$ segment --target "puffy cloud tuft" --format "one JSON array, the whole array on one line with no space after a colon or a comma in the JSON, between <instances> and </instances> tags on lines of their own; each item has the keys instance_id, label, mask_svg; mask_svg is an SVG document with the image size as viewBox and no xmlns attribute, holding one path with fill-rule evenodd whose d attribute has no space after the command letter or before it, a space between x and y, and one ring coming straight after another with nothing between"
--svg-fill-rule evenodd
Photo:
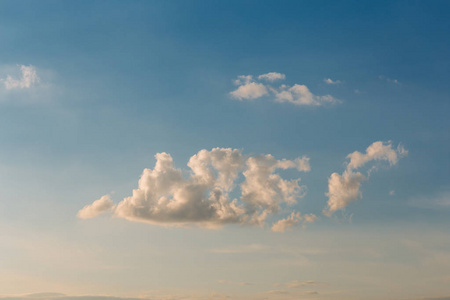
<instances>
[{"instance_id":1,"label":"puffy cloud tuft","mask_svg":"<svg viewBox=\"0 0 450 300\"><path fill-rule=\"evenodd\" d=\"M310 214L302 216L299 212L295 213L296 212L292 212L291 215L284 219L282 219L273 224L271 230L275 232L283 232L290 228L294 226L297 226L301 221L304 226L307 223L313 223L316 219L317 221L317 216L313 214Z\"/></svg>"},{"instance_id":2,"label":"puffy cloud tuft","mask_svg":"<svg viewBox=\"0 0 450 300\"><path fill-rule=\"evenodd\" d=\"M114 204L109 195L104 195L99 199L94 201L92 204L84 206L78 213L77 216L82 219L94 218L95 217L113 208Z\"/></svg>"},{"instance_id":3,"label":"puffy cloud tuft","mask_svg":"<svg viewBox=\"0 0 450 300\"><path fill-rule=\"evenodd\" d=\"M360 168L369 162L376 161L384 161L388 162L390 166L396 165L399 159L407 155L408 151L403 148L400 144L395 150L392 146L391 142L386 143L379 141L373 143L366 149L366 153L362 153L355 151L347 156L348 161L347 168L343 173L344 174L333 173L328 180L328 191L326 195L328 198L327 206L323 212L325 215L330 216L338 210L342 210L352 202L362 197L360 190L361 183L369 178L370 170L366 176L359 172L354 171Z\"/></svg>"},{"instance_id":4,"label":"puffy cloud tuft","mask_svg":"<svg viewBox=\"0 0 450 300\"><path fill-rule=\"evenodd\" d=\"M328 78L323 80L326 84L335 85L343 83L339 80L337 80L333 81L332 79Z\"/></svg>"},{"instance_id":5,"label":"puffy cloud tuft","mask_svg":"<svg viewBox=\"0 0 450 300\"><path fill-rule=\"evenodd\" d=\"M248 100L255 99L270 95L272 96L273 101L280 103L287 102L295 105L310 106L322 106L324 105L341 103L342 101L339 100L330 95L318 96L313 94L306 85L295 84L292 86L282 85L278 87L274 87L264 83L258 82L258 80L273 82L277 80L281 80L285 79L285 75L280 73L272 72L260 75L255 78L251 75L241 75L233 82L239 87L230 93L231 97L241 100Z\"/></svg>"},{"instance_id":6,"label":"puffy cloud tuft","mask_svg":"<svg viewBox=\"0 0 450 300\"><path fill-rule=\"evenodd\" d=\"M307 86L303 85L295 84L293 87L282 86L279 91L275 91L275 101L280 102L289 102L296 105L300 105L319 106L326 104L340 103L341 101L335 98L330 95L321 96L317 96L311 93Z\"/></svg>"},{"instance_id":7,"label":"puffy cloud tuft","mask_svg":"<svg viewBox=\"0 0 450 300\"><path fill-rule=\"evenodd\" d=\"M363 182L366 178L364 175L358 172L345 171L342 175L337 173L333 173L330 177L328 181L328 193L325 194L329 199L327 203L328 207L323 213L328 216L331 216L333 212L345 208L350 203L358 199L361 195L359 190L362 180Z\"/></svg>"},{"instance_id":8,"label":"puffy cloud tuft","mask_svg":"<svg viewBox=\"0 0 450 300\"><path fill-rule=\"evenodd\" d=\"M254 99L262 97L268 94L268 91L266 87L261 83L250 82L244 84L240 86L234 91L230 93L233 97L240 100L247 99Z\"/></svg>"},{"instance_id":9,"label":"puffy cloud tuft","mask_svg":"<svg viewBox=\"0 0 450 300\"><path fill-rule=\"evenodd\" d=\"M188 163L191 172L187 178L182 170L175 167L171 156L166 153L155 154L156 162L154 169L144 169L138 184L138 188L134 190L131 196L125 198L113 208L113 214L128 220L166 226L185 226L193 224L203 227L212 228L228 223L251 224L263 225L268 215L276 213L282 204L294 204L304 193L304 188L298 184L300 179L284 179L276 173L276 169L295 169L306 172L310 170L309 158L303 157L292 160L277 160L271 155L244 156L239 149L221 148L215 148L210 151L202 150L191 157ZM232 199L229 194L236 189L237 181L240 173L246 178L239 186L242 192L240 199ZM98 207L97 202L103 198L86 207L82 211L101 211L92 207Z\"/></svg>"},{"instance_id":10,"label":"puffy cloud tuft","mask_svg":"<svg viewBox=\"0 0 450 300\"><path fill-rule=\"evenodd\" d=\"M397 164L398 160L408 154L408 150L407 152L402 145L398 145L397 149L393 149L391 142L385 143L378 141L370 145L366 150L365 154L356 151L348 155L347 158L350 159L348 166L348 170L360 168L365 164L370 161L376 160L380 161L381 160L387 161L391 166Z\"/></svg>"}]
</instances>

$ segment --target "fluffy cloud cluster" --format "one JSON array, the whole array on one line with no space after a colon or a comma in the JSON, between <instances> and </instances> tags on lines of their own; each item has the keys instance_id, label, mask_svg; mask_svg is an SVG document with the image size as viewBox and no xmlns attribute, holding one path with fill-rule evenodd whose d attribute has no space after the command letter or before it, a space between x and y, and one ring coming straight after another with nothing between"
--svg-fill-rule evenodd
<instances>
[{"instance_id":1,"label":"fluffy cloud cluster","mask_svg":"<svg viewBox=\"0 0 450 300\"><path fill-rule=\"evenodd\" d=\"M400 144L396 149L392 147L391 142L384 143L380 141L372 143L366 150L366 153L361 153L356 151L348 155L346 159L349 159L346 170L342 174L332 173L328 181L328 193L325 194L328 198L327 206L323 212L325 215L330 216L335 212L344 208L354 201L361 197L360 186L363 181L367 180L371 170L375 170L375 166L370 170L366 176L356 170L373 161L384 161L388 162L390 166L397 164L398 160L409 153Z\"/></svg>"},{"instance_id":2,"label":"fluffy cloud cluster","mask_svg":"<svg viewBox=\"0 0 450 300\"><path fill-rule=\"evenodd\" d=\"M285 75L280 73L272 72L260 75L255 78L251 75L240 75L234 82L239 87L229 94L234 98L240 100L250 100L260 98L264 96L271 96L275 102L281 103L286 102L297 105L316 106L321 106L327 104L341 103L341 101L330 95L318 96L313 94L306 85L294 84L293 86L281 85L278 87L274 87L260 81L272 82L285 79Z\"/></svg>"},{"instance_id":3,"label":"fluffy cloud cluster","mask_svg":"<svg viewBox=\"0 0 450 300\"><path fill-rule=\"evenodd\" d=\"M190 158L188 165L190 169L189 176L184 176L183 171L175 167L171 156L166 153L155 154L156 164L153 169L144 169L138 184L138 188L133 191L132 196L126 198L114 206L106 196L83 208L79 213L79 217L86 218L93 217L104 211L112 210L114 215L130 220L168 226L172 225L179 226L194 224L204 227L215 227L228 223L253 224L262 226L269 215L277 213L283 204L291 204L296 203L297 199L303 196L303 187L299 185L300 179L284 179L275 171L279 170L294 169L306 172L310 170L309 158L304 157L293 160L277 160L271 155L244 156L240 150L227 148L215 148L210 151L202 150ZM230 195L235 189L239 185L241 190L240 199L231 199ZM244 181L238 184L237 179L242 173Z\"/></svg>"},{"instance_id":4,"label":"fluffy cloud cluster","mask_svg":"<svg viewBox=\"0 0 450 300\"><path fill-rule=\"evenodd\" d=\"M9 90L12 89L22 89L29 88L34 85L38 83L39 83L40 79L37 74L36 68L34 66L30 65L29 66L21 65L20 68L21 73L21 77L17 79L12 77L11 75L7 75L6 79L1 79L1 80L4 84L5 88Z\"/></svg>"}]
</instances>

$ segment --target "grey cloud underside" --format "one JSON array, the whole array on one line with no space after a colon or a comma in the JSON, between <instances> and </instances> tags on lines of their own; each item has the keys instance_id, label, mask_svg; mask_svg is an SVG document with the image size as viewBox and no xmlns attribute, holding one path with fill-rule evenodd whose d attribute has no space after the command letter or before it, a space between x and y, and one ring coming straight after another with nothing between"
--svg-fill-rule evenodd
<instances>
[{"instance_id":1,"label":"grey cloud underside","mask_svg":"<svg viewBox=\"0 0 450 300\"><path fill-rule=\"evenodd\" d=\"M190 169L189 176L185 177L183 171L175 167L171 156L166 153L159 153L155 156L156 162L154 169L144 169L138 184L138 188L134 190L131 196L124 199L115 206L109 201L109 197L104 196L90 205L83 208L78 215L85 218L94 217L102 213L102 208L112 211L115 216L135 221L167 226L184 226L192 224L200 226L213 228L230 223L264 225L268 216L279 212L282 206L296 203L297 199L304 195L304 187L299 185L300 178L294 179L284 179L275 171L279 170L294 169L305 172L310 170L309 158L303 157L292 160L277 160L271 155L244 156L240 150L227 148L215 148L210 151L202 150L190 158L188 165ZM231 199L230 194L239 187L241 191L240 199ZM236 182L241 173L245 180L240 185Z\"/></svg>"}]
</instances>

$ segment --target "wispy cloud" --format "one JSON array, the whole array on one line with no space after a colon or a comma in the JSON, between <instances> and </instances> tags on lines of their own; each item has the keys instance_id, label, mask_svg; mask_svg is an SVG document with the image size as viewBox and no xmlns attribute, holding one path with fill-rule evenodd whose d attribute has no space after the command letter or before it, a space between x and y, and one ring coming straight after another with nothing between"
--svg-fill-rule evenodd
<instances>
[{"instance_id":1,"label":"wispy cloud","mask_svg":"<svg viewBox=\"0 0 450 300\"><path fill-rule=\"evenodd\" d=\"M394 79L381 75L378 78L381 80L386 81L386 82L400 85L401 83L396 79Z\"/></svg>"},{"instance_id":2,"label":"wispy cloud","mask_svg":"<svg viewBox=\"0 0 450 300\"><path fill-rule=\"evenodd\" d=\"M292 211L291 215L284 219L282 219L273 224L271 230L275 232L284 232L288 229L301 223L304 227L307 223L312 223L317 220L317 216L313 214L301 215L298 211L297 213L293 212Z\"/></svg>"},{"instance_id":3,"label":"wispy cloud","mask_svg":"<svg viewBox=\"0 0 450 300\"><path fill-rule=\"evenodd\" d=\"M270 73L263 74L258 76L258 79L263 80L271 81L272 82L278 80L283 80L286 78L285 74L283 74L275 72L268 72Z\"/></svg>"},{"instance_id":4,"label":"wispy cloud","mask_svg":"<svg viewBox=\"0 0 450 300\"><path fill-rule=\"evenodd\" d=\"M361 197L360 188L361 183L369 178L370 172L376 169L375 165L366 175L355 171L369 162L374 161L384 161L388 162L390 166L397 164L398 160L408 154L408 151L403 148L400 144L395 150L392 146L391 142L384 143L380 141L372 143L366 150L366 153L361 153L357 151L350 153L347 157L348 161L346 170L342 174L332 173L328 181L328 191L326 194L328 198L327 206L323 213L328 216L331 216L335 211L343 209L351 203Z\"/></svg>"},{"instance_id":5,"label":"wispy cloud","mask_svg":"<svg viewBox=\"0 0 450 300\"><path fill-rule=\"evenodd\" d=\"M8 75L4 78L0 79L1 82L3 82L4 86L7 90L18 89L26 89L30 88L35 85L39 84L40 80L39 76L37 75L37 71L35 67L31 65L27 66L23 65L19 65L20 73L19 77L14 78L12 75Z\"/></svg>"},{"instance_id":6,"label":"wispy cloud","mask_svg":"<svg viewBox=\"0 0 450 300\"><path fill-rule=\"evenodd\" d=\"M306 85L296 84L292 86L282 85L275 87L259 81L266 81L273 82L279 80L283 80L287 77L283 74L274 72L260 75L255 78L251 75L241 75L233 82L239 87L229 94L234 98L240 100L251 100L261 98L267 96L276 102L281 103L285 102L303 106L322 106L328 104L334 104L343 102L330 95L319 96L312 93Z\"/></svg>"}]
</instances>

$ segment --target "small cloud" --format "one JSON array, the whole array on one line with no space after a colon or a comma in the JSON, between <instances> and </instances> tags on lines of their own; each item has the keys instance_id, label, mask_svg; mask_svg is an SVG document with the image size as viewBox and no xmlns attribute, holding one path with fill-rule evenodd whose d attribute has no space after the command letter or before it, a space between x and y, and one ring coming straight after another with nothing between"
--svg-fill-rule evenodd
<instances>
[{"instance_id":1,"label":"small cloud","mask_svg":"<svg viewBox=\"0 0 450 300\"><path fill-rule=\"evenodd\" d=\"M336 85L343 83L339 80L337 80L333 81L332 79L328 78L327 78L323 80L326 84L335 85Z\"/></svg>"},{"instance_id":2,"label":"small cloud","mask_svg":"<svg viewBox=\"0 0 450 300\"><path fill-rule=\"evenodd\" d=\"M247 83L244 83L246 84L240 86L234 91L230 93L233 97L240 100L247 99L254 99L262 97L268 94L268 91L266 87L262 84L260 83L251 82Z\"/></svg>"},{"instance_id":3,"label":"small cloud","mask_svg":"<svg viewBox=\"0 0 450 300\"><path fill-rule=\"evenodd\" d=\"M323 106L325 105L342 103L342 101L337 99L330 95L319 96L312 93L306 85L296 84L292 86L282 85L278 87L274 87L264 83L258 82L258 80L268 81L272 82L278 80L285 79L285 75L280 73L272 72L260 75L255 78L251 75L240 75L234 82L239 88L229 93L234 98L240 100L250 100L260 98L264 96L272 96L272 100L275 102L282 103L286 102L302 106ZM332 82L336 84L341 81Z\"/></svg>"},{"instance_id":4,"label":"small cloud","mask_svg":"<svg viewBox=\"0 0 450 300\"><path fill-rule=\"evenodd\" d=\"M27 66L23 65L20 65L20 78L15 78L8 74L5 79L0 79L4 85L7 90L18 89L26 89L30 88L35 85L36 85L41 81L38 75L35 67L31 65Z\"/></svg>"},{"instance_id":5,"label":"small cloud","mask_svg":"<svg viewBox=\"0 0 450 300\"><path fill-rule=\"evenodd\" d=\"M391 190L390 192L389 190L389 195L392 196L396 195L395 194L395 190Z\"/></svg>"},{"instance_id":6,"label":"small cloud","mask_svg":"<svg viewBox=\"0 0 450 300\"><path fill-rule=\"evenodd\" d=\"M94 218L95 217L107 211L112 209L114 206L114 204L109 195L104 195L99 199L94 201L92 204L84 206L78 213L77 216L82 219Z\"/></svg>"},{"instance_id":7,"label":"small cloud","mask_svg":"<svg viewBox=\"0 0 450 300\"><path fill-rule=\"evenodd\" d=\"M313 223L316 219L317 221L317 216L313 214L312 214L301 216L299 212L295 213L296 212L292 212L291 215L284 219L282 219L273 224L273 225L271 229L273 232L284 232L288 229L301 223L302 223L304 227L306 223Z\"/></svg>"},{"instance_id":8,"label":"small cloud","mask_svg":"<svg viewBox=\"0 0 450 300\"><path fill-rule=\"evenodd\" d=\"M283 74L275 72L268 72L270 73L263 74L258 76L258 79L263 80L271 81L272 82L278 80L284 80L286 76Z\"/></svg>"},{"instance_id":9,"label":"small cloud","mask_svg":"<svg viewBox=\"0 0 450 300\"><path fill-rule=\"evenodd\" d=\"M328 198L327 206L323 213L328 216L331 216L335 211L343 209L351 203L361 197L360 186L363 181L367 180L371 171L376 170L376 166L371 168L366 176L355 170L360 168L369 162L374 161L384 161L388 162L390 166L396 165L399 159L407 155L408 151L400 144L397 148L393 148L391 142L384 143L379 141L373 143L366 149L366 153L361 153L357 151L350 153L347 157L348 161L346 170L341 175L337 173L332 173L328 181L328 191L326 195Z\"/></svg>"}]
</instances>

